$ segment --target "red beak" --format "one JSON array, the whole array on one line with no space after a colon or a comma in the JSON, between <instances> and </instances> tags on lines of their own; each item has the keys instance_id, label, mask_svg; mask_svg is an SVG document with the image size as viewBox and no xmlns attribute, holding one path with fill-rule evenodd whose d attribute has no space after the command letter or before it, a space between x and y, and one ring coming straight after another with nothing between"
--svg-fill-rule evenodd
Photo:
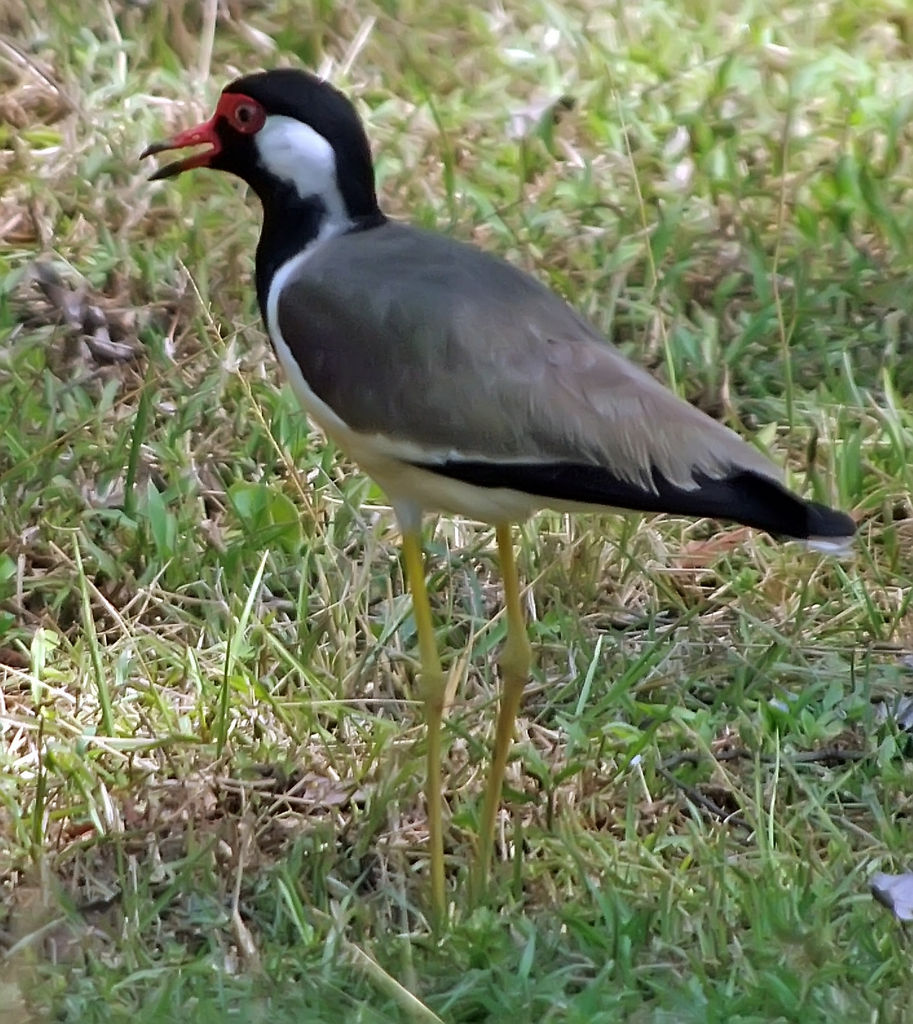
<instances>
[{"instance_id":1,"label":"red beak","mask_svg":"<svg viewBox=\"0 0 913 1024\"><path fill-rule=\"evenodd\" d=\"M175 176L192 168L209 166L212 160L221 150L221 142L215 128L216 117L208 121L179 133L168 140L150 144L140 155L140 159L166 151L181 149L193 146L208 145L210 148L169 164L157 170L151 175L149 180L159 180Z\"/></svg>"}]
</instances>

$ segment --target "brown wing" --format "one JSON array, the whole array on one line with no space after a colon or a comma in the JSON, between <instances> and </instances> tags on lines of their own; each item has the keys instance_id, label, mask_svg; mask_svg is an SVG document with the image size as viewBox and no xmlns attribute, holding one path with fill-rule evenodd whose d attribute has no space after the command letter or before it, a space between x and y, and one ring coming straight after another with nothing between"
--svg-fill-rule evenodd
<instances>
[{"instance_id":1,"label":"brown wing","mask_svg":"<svg viewBox=\"0 0 913 1024\"><path fill-rule=\"evenodd\" d=\"M306 260L279 300L278 324L309 386L352 428L423 449L429 462L458 457L491 460L563 461L607 466L624 479L648 485L655 469L678 486L689 486L695 471L711 477L725 474L735 464L775 478L776 467L734 433L681 400L613 348L556 295L519 270L470 246L392 222L381 228L336 239Z\"/></svg>"},{"instance_id":2,"label":"brown wing","mask_svg":"<svg viewBox=\"0 0 913 1024\"><path fill-rule=\"evenodd\" d=\"M797 498L778 483L779 473L769 460L730 430L686 403L620 354L556 295L517 269L474 248L390 222L378 228L328 241L304 261L279 298L276 323L310 389L380 457L392 458L480 488L511 488L553 503L602 505L727 518L792 536L849 537L855 528L848 517Z\"/></svg>"}]
</instances>

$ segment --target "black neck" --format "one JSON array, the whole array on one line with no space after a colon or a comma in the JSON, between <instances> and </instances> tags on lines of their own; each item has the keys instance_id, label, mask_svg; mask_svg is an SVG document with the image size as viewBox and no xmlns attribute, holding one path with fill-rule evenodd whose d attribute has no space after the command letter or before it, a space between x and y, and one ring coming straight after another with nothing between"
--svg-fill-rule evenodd
<instances>
[{"instance_id":1,"label":"black neck","mask_svg":"<svg viewBox=\"0 0 913 1024\"><path fill-rule=\"evenodd\" d=\"M316 239L327 215L326 206L319 196L312 196L302 200L293 187L280 187L262 197L264 219L256 252L255 276L258 304L265 323L267 314L266 305L270 284L275 273L287 260L304 250Z\"/></svg>"},{"instance_id":2,"label":"black neck","mask_svg":"<svg viewBox=\"0 0 913 1024\"><path fill-rule=\"evenodd\" d=\"M315 241L327 217L327 208L320 196L315 195L302 199L293 187L275 187L261 196L263 208L263 224L256 252L255 273L256 290L259 308L265 323L267 314L266 304L271 282L276 272L286 261L302 252ZM376 207L373 213L352 218L351 231L360 231L383 224L387 218Z\"/></svg>"}]
</instances>

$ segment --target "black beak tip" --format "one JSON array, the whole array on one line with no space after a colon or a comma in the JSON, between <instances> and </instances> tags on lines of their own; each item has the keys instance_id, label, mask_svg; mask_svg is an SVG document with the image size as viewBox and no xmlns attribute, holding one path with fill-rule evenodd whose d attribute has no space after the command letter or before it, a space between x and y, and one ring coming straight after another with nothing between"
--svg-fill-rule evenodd
<instances>
[{"instance_id":1,"label":"black beak tip","mask_svg":"<svg viewBox=\"0 0 913 1024\"><path fill-rule=\"evenodd\" d=\"M180 170L179 163L173 163L164 166L157 169L149 176L148 180L153 181L162 180L175 174ZM148 145L139 155L139 159L142 160L172 148L174 147L168 142L156 142Z\"/></svg>"},{"instance_id":2,"label":"black beak tip","mask_svg":"<svg viewBox=\"0 0 913 1024\"><path fill-rule=\"evenodd\" d=\"M142 160L147 158L169 148L169 144L165 142L153 142L146 146L140 154L138 159Z\"/></svg>"}]
</instances>

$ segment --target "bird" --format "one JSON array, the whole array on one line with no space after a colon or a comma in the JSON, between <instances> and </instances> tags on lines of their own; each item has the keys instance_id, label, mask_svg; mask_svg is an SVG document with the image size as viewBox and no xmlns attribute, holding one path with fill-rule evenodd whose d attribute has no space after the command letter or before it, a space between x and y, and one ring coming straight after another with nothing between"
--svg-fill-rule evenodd
<instances>
[{"instance_id":1,"label":"bird","mask_svg":"<svg viewBox=\"0 0 913 1024\"><path fill-rule=\"evenodd\" d=\"M630 510L730 521L834 551L846 550L856 529L852 516L790 492L770 459L723 424L683 400L620 352L565 301L536 278L476 246L390 218L379 208L369 136L351 101L327 81L301 68L281 68L244 75L223 88L211 119L146 148L141 157L193 148L194 152L155 170L150 180L171 178L196 167L235 174L254 191L263 209L254 268L255 297L275 353L306 415L384 490L401 532L404 573L411 594L419 651L418 683L427 731L425 790L433 920L440 922L447 911L443 847L442 732L445 687L425 578L422 520L427 511L459 515L494 526L504 591L507 633L498 661L501 687L493 750L478 830L473 877L483 890L489 874L495 826L515 721L533 664L513 546L513 526L545 506L559 511Z\"/></svg>"}]
</instances>

